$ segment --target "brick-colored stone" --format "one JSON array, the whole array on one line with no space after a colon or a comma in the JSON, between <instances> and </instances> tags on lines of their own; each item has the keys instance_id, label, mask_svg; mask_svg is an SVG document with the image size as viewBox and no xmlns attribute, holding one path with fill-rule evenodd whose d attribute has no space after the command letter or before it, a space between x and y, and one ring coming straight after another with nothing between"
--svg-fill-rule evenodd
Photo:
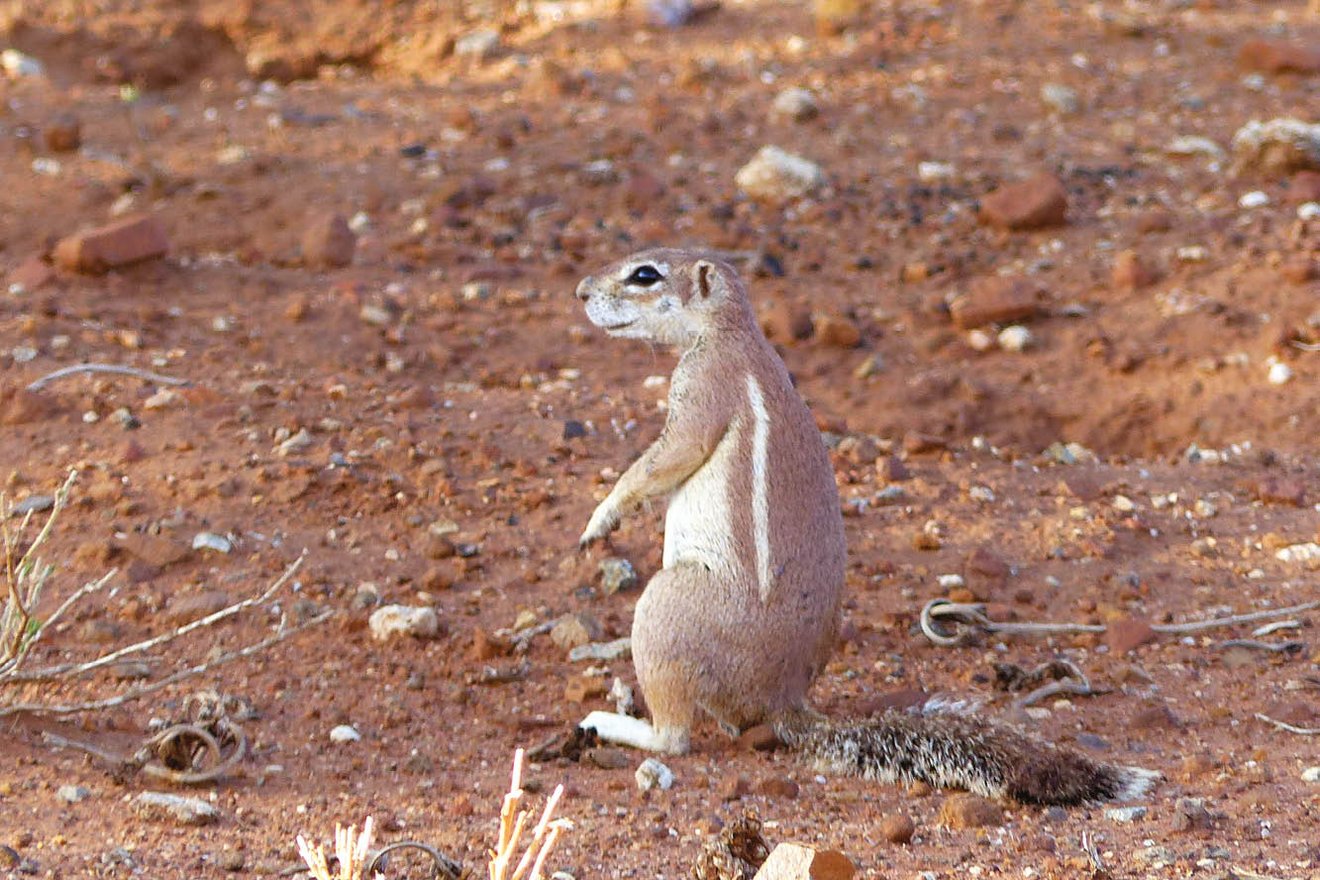
<instances>
[{"instance_id":1,"label":"brick-colored stone","mask_svg":"<svg viewBox=\"0 0 1320 880\"><path fill-rule=\"evenodd\" d=\"M92 274L100 274L113 269L164 256L168 251L169 244L165 228L159 219L151 215L135 215L107 225L75 234L58 242L54 251L55 264L68 270Z\"/></svg>"},{"instance_id":2,"label":"brick-colored stone","mask_svg":"<svg viewBox=\"0 0 1320 880\"><path fill-rule=\"evenodd\" d=\"M1244 68L1270 74L1290 73L1306 75L1320 73L1320 44L1306 44L1274 40L1257 40L1249 41L1242 46L1238 55L1239 64Z\"/></svg>"},{"instance_id":3,"label":"brick-colored stone","mask_svg":"<svg viewBox=\"0 0 1320 880\"><path fill-rule=\"evenodd\" d=\"M755 875L754 880L850 880L856 872L856 867L848 857L836 850L816 850L808 846L792 843L780 843L773 851Z\"/></svg>"},{"instance_id":4,"label":"brick-colored stone","mask_svg":"<svg viewBox=\"0 0 1320 880\"><path fill-rule=\"evenodd\" d=\"M968 793L959 793L948 796L941 806L938 821L940 825L956 830L1001 825L1004 820L1002 809L995 803L980 796Z\"/></svg>"},{"instance_id":5,"label":"brick-colored stone","mask_svg":"<svg viewBox=\"0 0 1320 880\"><path fill-rule=\"evenodd\" d=\"M981 219L988 224L1012 230L1038 229L1062 225L1066 222L1067 196L1064 186L1054 174L1042 173L1021 181L1003 186L984 198L981 204Z\"/></svg>"},{"instance_id":6,"label":"brick-colored stone","mask_svg":"<svg viewBox=\"0 0 1320 880\"><path fill-rule=\"evenodd\" d=\"M304 264L311 268L343 268L352 263L356 245L356 236L344 218L337 214L325 214L315 217L305 228L301 243Z\"/></svg>"},{"instance_id":7,"label":"brick-colored stone","mask_svg":"<svg viewBox=\"0 0 1320 880\"><path fill-rule=\"evenodd\" d=\"M1039 289L1026 279L992 276L978 279L971 284L967 292L957 297L950 305L950 313L954 323L959 329L968 330L991 324L1015 323L1028 320L1037 315L1040 309Z\"/></svg>"},{"instance_id":8,"label":"brick-colored stone","mask_svg":"<svg viewBox=\"0 0 1320 880\"><path fill-rule=\"evenodd\" d=\"M1155 640L1159 636L1146 621L1133 618L1129 618L1112 623L1106 631L1105 638L1112 654L1116 656L1124 654L1136 648Z\"/></svg>"},{"instance_id":9,"label":"brick-colored stone","mask_svg":"<svg viewBox=\"0 0 1320 880\"><path fill-rule=\"evenodd\" d=\"M1118 253L1115 258L1111 274L1112 284L1116 289L1126 291L1134 291L1148 286L1156 281L1158 277L1135 250L1125 250Z\"/></svg>"}]
</instances>

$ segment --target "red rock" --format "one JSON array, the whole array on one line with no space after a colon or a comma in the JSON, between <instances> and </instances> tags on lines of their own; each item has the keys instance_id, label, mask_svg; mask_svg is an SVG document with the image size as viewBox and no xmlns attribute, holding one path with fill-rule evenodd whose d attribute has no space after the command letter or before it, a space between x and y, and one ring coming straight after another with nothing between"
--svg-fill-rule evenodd
<instances>
[{"instance_id":1,"label":"red rock","mask_svg":"<svg viewBox=\"0 0 1320 880\"><path fill-rule=\"evenodd\" d=\"M997 826L1003 824L1003 811L997 804L977 795L966 793L952 794L942 803L938 819L938 823L954 830L982 827L992 825Z\"/></svg>"},{"instance_id":2,"label":"red rock","mask_svg":"<svg viewBox=\"0 0 1320 880\"><path fill-rule=\"evenodd\" d=\"M823 315L815 321L814 334L816 340L824 345L841 348L855 348L861 341L861 332L855 323L846 318L839 316Z\"/></svg>"},{"instance_id":3,"label":"red rock","mask_svg":"<svg viewBox=\"0 0 1320 880\"><path fill-rule=\"evenodd\" d=\"M1239 65L1247 69L1274 74L1282 73L1313 74L1320 73L1320 44L1310 45L1271 40L1251 40L1244 44L1239 51L1238 58Z\"/></svg>"},{"instance_id":4,"label":"red rock","mask_svg":"<svg viewBox=\"0 0 1320 880\"><path fill-rule=\"evenodd\" d=\"M1011 568L1001 557L984 546L980 546L969 553L964 563L963 572L967 587L977 598L984 599L1004 585L1011 573Z\"/></svg>"},{"instance_id":5,"label":"red rock","mask_svg":"<svg viewBox=\"0 0 1320 880\"><path fill-rule=\"evenodd\" d=\"M599 676L575 676L565 685L564 700L571 703L584 703L591 699L604 696L608 689L603 678Z\"/></svg>"},{"instance_id":6,"label":"red rock","mask_svg":"<svg viewBox=\"0 0 1320 880\"><path fill-rule=\"evenodd\" d=\"M632 175L627 182L625 192L625 203L630 210L641 212L654 206L662 200L666 192L665 184L655 176L643 171Z\"/></svg>"},{"instance_id":7,"label":"red rock","mask_svg":"<svg viewBox=\"0 0 1320 880\"><path fill-rule=\"evenodd\" d=\"M1134 291L1148 286L1156 281L1156 275L1142 260L1138 253L1133 250L1125 250L1118 253L1115 258L1111 274L1113 286L1119 290Z\"/></svg>"},{"instance_id":8,"label":"red rock","mask_svg":"<svg viewBox=\"0 0 1320 880\"><path fill-rule=\"evenodd\" d=\"M1307 283L1320 277L1320 269L1314 261L1307 257L1297 257L1284 262L1279 269L1281 276L1290 283L1299 285Z\"/></svg>"},{"instance_id":9,"label":"red rock","mask_svg":"<svg viewBox=\"0 0 1320 880\"><path fill-rule=\"evenodd\" d=\"M720 798L724 801L737 801L749 794L751 790L751 784L747 777L739 775L730 775L723 779L719 787Z\"/></svg>"},{"instance_id":10,"label":"red rock","mask_svg":"<svg viewBox=\"0 0 1320 880\"><path fill-rule=\"evenodd\" d=\"M877 463L877 475L886 483L904 482L912 477L911 473L903 461L896 456L888 456Z\"/></svg>"},{"instance_id":11,"label":"red rock","mask_svg":"<svg viewBox=\"0 0 1320 880\"><path fill-rule=\"evenodd\" d=\"M1305 506L1306 496L1306 490L1304 482L1300 479L1274 476L1261 479L1254 484L1251 488L1257 501L1266 504L1276 504L1300 507Z\"/></svg>"},{"instance_id":12,"label":"red rock","mask_svg":"<svg viewBox=\"0 0 1320 880\"><path fill-rule=\"evenodd\" d=\"M881 837L890 842L898 844L906 844L910 842L915 832L915 824L908 816L900 814L890 814L883 817L880 822L878 828Z\"/></svg>"},{"instance_id":13,"label":"red rock","mask_svg":"<svg viewBox=\"0 0 1320 880\"><path fill-rule=\"evenodd\" d=\"M1003 186L984 198L981 205L981 220L988 224L1012 230L1036 229L1062 225L1066 222L1067 195L1063 185L1052 173L1041 173L1022 181Z\"/></svg>"},{"instance_id":14,"label":"red rock","mask_svg":"<svg viewBox=\"0 0 1320 880\"><path fill-rule=\"evenodd\" d=\"M509 654L513 646L508 642L490 634L480 627L474 631L471 652L472 657L479 661L485 661Z\"/></svg>"},{"instance_id":15,"label":"red rock","mask_svg":"<svg viewBox=\"0 0 1320 880\"><path fill-rule=\"evenodd\" d=\"M791 305L781 301L771 306L760 319L763 331L772 342L784 344L809 339L815 330L814 323L809 310L804 307Z\"/></svg>"},{"instance_id":16,"label":"red rock","mask_svg":"<svg viewBox=\"0 0 1320 880\"><path fill-rule=\"evenodd\" d=\"M119 541L121 547L131 555L145 563L156 568L163 568L187 558L191 551L186 545L158 535L144 534L132 534Z\"/></svg>"},{"instance_id":17,"label":"red rock","mask_svg":"<svg viewBox=\"0 0 1320 880\"><path fill-rule=\"evenodd\" d=\"M53 152L71 152L77 150L81 145L81 124L77 117L67 113L58 115L51 120L43 129L43 139L47 148Z\"/></svg>"},{"instance_id":18,"label":"red rock","mask_svg":"<svg viewBox=\"0 0 1320 880\"><path fill-rule=\"evenodd\" d=\"M905 435L903 439L903 450L910 455L915 455L944 450L947 446L947 442L941 438L929 434L913 431Z\"/></svg>"},{"instance_id":19,"label":"red rock","mask_svg":"<svg viewBox=\"0 0 1320 880\"><path fill-rule=\"evenodd\" d=\"M955 325L960 329L967 330L990 324L1014 323L1029 320L1040 311L1039 289L1026 279L991 276L974 280L967 292L957 297L950 305L950 314Z\"/></svg>"},{"instance_id":20,"label":"red rock","mask_svg":"<svg viewBox=\"0 0 1320 880\"><path fill-rule=\"evenodd\" d=\"M1146 621L1132 618L1128 618L1115 622L1109 626L1105 634L1106 643L1113 655L1122 655L1136 648L1156 640L1159 636Z\"/></svg>"},{"instance_id":21,"label":"red rock","mask_svg":"<svg viewBox=\"0 0 1320 880\"><path fill-rule=\"evenodd\" d=\"M743 731L738 738L738 744L742 749L750 751L772 751L778 748L780 742L772 727L765 724L760 724Z\"/></svg>"},{"instance_id":22,"label":"red rock","mask_svg":"<svg viewBox=\"0 0 1320 880\"><path fill-rule=\"evenodd\" d=\"M356 246L356 237L342 216L335 214L323 214L312 220L305 229L301 242L304 265L310 268L341 268L351 264Z\"/></svg>"},{"instance_id":23,"label":"red rock","mask_svg":"<svg viewBox=\"0 0 1320 880\"><path fill-rule=\"evenodd\" d=\"M10 272L7 279L8 285L21 287L24 292L35 291L55 277L55 271L52 266L39 256L34 255L26 259Z\"/></svg>"},{"instance_id":24,"label":"red rock","mask_svg":"<svg viewBox=\"0 0 1320 880\"><path fill-rule=\"evenodd\" d=\"M205 591L200 593L173 599L162 615L165 622L177 626L189 623L215 613L227 607L231 603L228 595L219 591Z\"/></svg>"},{"instance_id":25,"label":"red rock","mask_svg":"<svg viewBox=\"0 0 1320 880\"><path fill-rule=\"evenodd\" d=\"M1290 180L1287 195L1290 200L1297 203L1314 202L1320 202L1320 172L1311 170L1302 170L1295 173Z\"/></svg>"},{"instance_id":26,"label":"red rock","mask_svg":"<svg viewBox=\"0 0 1320 880\"><path fill-rule=\"evenodd\" d=\"M1136 218L1136 228L1139 233L1146 234L1168 231L1173 228L1173 216L1168 212L1162 209L1152 209L1143 213Z\"/></svg>"},{"instance_id":27,"label":"red rock","mask_svg":"<svg viewBox=\"0 0 1320 880\"><path fill-rule=\"evenodd\" d=\"M54 259L57 265L68 270L94 274L100 274L112 269L163 256L168 252L168 239L163 224L154 215L135 215L95 229L81 232L57 242L54 252Z\"/></svg>"},{"instance_id":28,"label":"red rock","mask_svg":"<svg viewBox=\"0 0 1320 880\"><path fill-rule=\"evenodd\" d=\"M798 797L800 789L797 783L785 777L771 777L762 780L757 786L757 793L775 800L792 800Z\"/></svg>"},{"instance_id":29,"label":"red rock","mask_svg":"<svg viewBox=\"0 0 1320 880\"><path fill-rule=\"evenodd\" d=\"M774 849L755 875L753 880L850 880L856 872L856 867L849 858L840 852L832 850L816 850L810 847L793 843L781 843Z\"/></svg>"}]
</instances>

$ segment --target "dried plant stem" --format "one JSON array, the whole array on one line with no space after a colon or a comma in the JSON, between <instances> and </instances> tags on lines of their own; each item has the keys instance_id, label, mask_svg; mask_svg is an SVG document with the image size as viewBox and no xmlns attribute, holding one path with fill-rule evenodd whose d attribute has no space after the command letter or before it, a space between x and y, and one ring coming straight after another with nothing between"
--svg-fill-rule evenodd
<instances>
[{"instance_id":1,"label":"dried plant stem","mask_svg":"<svg viewBox=\"0 0 1320 880\"><path fill-rule=\"evenodd\" d=\"M151 638L130 645L80 664L68 664L35 670L13 676L13 681L37 681L76 676L114 663L129 655L143 652L170 642L200 628L208 627L243 610L265 602L277 591L292 578L304 562L307 555L306 550L261 594L232 604L211 614ZM71 604L72 599L64 605Z\"/></svg>"},{"instance_id":2,"label":"dried plant stem","mask_svg":"<svg viewBox=\"0 0 1320 880\"><path fill-rule=\"evenodd\" d=\"M539 820L533 830L532 838L510 877L509 868L530 815L527 810L518 811L524 792L521 785L525 755L524 749L518 748L515 754L510 790L503 799L500 816L500 830L497 847L490 852L489 874L491 880L538 880L542 878L544 865L563 832L572 828L572 822L566 819L553 820L553 814L563 795L563 785L558 786L548 799Z\"/></svg>"},{"instance_id":3,"label":"dried plant stem","mask_svg":"<svg viewBox=\"0 0 1320 880\"><path fill-rule=\"evenodd\" d=\"M1261 713L1256 713L1254 717L1281 730L1299 735L1310 736L1320 735L1320 728L1305 728L1293 725L1273 718Z\"/></svg>"},{"instance_id":4,"label":"dried plant stem","mask_svg":"<svg viewBox=\"0 0 1320 880\"><path fill-rule=\"evenodd\" d=\"M188 667L151 684L123 692L113 697L103 699L70 704L55 704L21 703L0 707L0 718L21 713L63 715L116 707L163 689L178 682L204 673L232 661L257 654L297 633L323 622L334 615L334 611L328 611L286 630L283 618L279 630L270 637L237 650L225 653L200 664Z\"/></svg>"},{"instance_id":5,"label":"dried plant stem","mask_svg":"<svg viewBox=\"0 0 1320 880\"><path fill-rule=\"evenodd\" d=\"M188 380L171 377L132 367L105 363L83 363L62 368L44 376L28 384L25 389L30 392L39 391L48 384L63 377L83 373L99 373L131 376L163 385L184 386L191 384Z\"/></svg>"}]
</instances>

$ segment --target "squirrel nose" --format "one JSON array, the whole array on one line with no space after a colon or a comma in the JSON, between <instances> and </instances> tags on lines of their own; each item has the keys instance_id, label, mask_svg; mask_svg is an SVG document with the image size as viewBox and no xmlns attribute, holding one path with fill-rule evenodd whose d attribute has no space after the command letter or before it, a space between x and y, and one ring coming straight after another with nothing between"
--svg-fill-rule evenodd
<instances>
[{"instance_id":1,"label":"squirrel nose","mask_svg":"<svg viewBox=\"0 0 1320 880\"><path fill-rule=\"evenodd\" d=\"M589 284L590 279L583 279L576 288L575 294L578 299L585 301L589 299L591 295L591 292Z\"/></svg>"}]
</instances>

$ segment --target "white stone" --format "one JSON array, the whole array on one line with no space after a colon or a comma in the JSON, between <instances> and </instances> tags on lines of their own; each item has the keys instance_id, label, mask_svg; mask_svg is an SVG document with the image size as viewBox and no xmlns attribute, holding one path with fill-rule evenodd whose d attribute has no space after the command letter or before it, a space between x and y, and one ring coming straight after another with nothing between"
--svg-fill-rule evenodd
<instances>
[{"instance_id":1,"label":"white stone","mask_svg":"<svg viewBox=\"0 0 1320 880\"><path fill-rule=\"evenodd\" d=\"M185 825L205 825L215 822L219 817L219 812L216 807L204 800L167 793L147 791L138 795L134 802L135 811L144 818L155 820L169 820Z\"/></svg>"},{"instance_id":2,"label":"white stone","mask_svg":"<svg viewBox=\"0 0 1320 880\"><path fill-rule=\"evenodd\" d=\"M798 87L790 87L780 92L773 101L771 110L772 116L791 120L795 122L802 122L813 118L819 114L819 105L813 93L806 89Z\"/></svg>"},{"instance_id":3,"label":"white stone","mask_svg":"<svg viewBox=\"0 0 1320 880\"><path fill-rule=\"evenodd\" d=\"M999 346L1008 352L1022 352L1032 345L1034 339L1029 329L1020 325L1014 325L1005 328L999 332L997 339Z\"/></svg>"},{"instance_id":4,"label":"white stone","mask_svg":"<svg viewBox=\"0 0 1320 880\"><path fill-rule=\"evenodd\" d=\"M313 443L313 438L305 427L300 430L280 443L275 450L279 456L285 457L307 450Z\"/></svg>"},{"instance_id":5,"label":"white stone","mask_svg":"<svg viewBox=\"0 0 1320 880\"><path fill-rule=\"evenodd\" d=\"M88 789L79 785L67 784L59 787L57 791L57 796L59 800L65 803L72 804L82 801L89 797L91 793Z\"/></svg>"},{"instance_id":6,"label":"white stone","mask_svg":"<svg viewBox=\"0 0 1320 880\"><path fill-rule=\"evenodd\" d=\"M1269 365L1267 376L1267 381L1273 385L1283 385L1290 381L1293 377L1293 371L1289 365L1285 363L1277 361Z\"/></svg>"},{"instance_id":7,"label":"white stone","mask_svg":"<svg viewBox=\"0 0 1320 880\"><path fill-rule=\"evenodd\" d=\"M1233 151L1242 165L1275 170L1290 170L1298 168L1320 168L1320 124L1312 124L1296 118L1283 117L1261 122L1253 119L1236 132L1232 141Z\"/></svg>"},{"instance_id":8,"label":"white stone","mask_svg":"<svg viewBox=\"0 0 1320 880\"><path fill-rule=\"evenodd\" d=\"M1148 808L1144 806L1128 806L1105 809L1105 817L1114 822L1123 824L1132 823L1144 818L1148 813Z\"/></svg>"},{"instance_id":9,"label":"white stone","mask_svg":"<svg viewBox=\"0 0 1320 880\"><path fill-rule=\"evenodd\" d=\"M420 638L431 638L437 635L439 628L439 619L434 609L430 607L413 607L394 604L381 607L372 613L369 619L369 627L374 639L382 642L404 636Z\"/></svg>"},{"instance_id":10,"label":"white stone","mask_svg":"<svg viewBox=\"0 0 1320 880\"><path fill-rule=\"evenodd\" d=\"M160 410L174 405L181 401L182 397L180 393L174 390L166 388L159 391L147 398L143 403L143 407L147 410Z\"/></svg>"},{"instance_id":11,"label":"white stone","mask_svg":"<svg viewBox=\"0 0 1320 880\"><path fill-rule=\"evenodd\" d=\"M931 183L952 178L956 172L956 168L952 163L933 161L918 162L917 171L918 177L922 182Z\"/></svg>"},{"instance_id":12,"label":"white stone","mask_svg":"<svg viewBox=\"0 0 1320 880\"><path fill-rule=\"evenodd\" d=\"M574 662L580 662L585 660L608 661L631 656L631 641L629 637L623 637L614 641L603 643L594 643L573 648L569 653L569 661Z\"/></svg>"},{"instance_id":13,"label":"white stone","mask_svg":"<svg viewBox=\"0 0 1320 880\"><path fill-rule=\"evenodd\" d=\"M1308 220L1320 218L1320 202L1306 202L1299 206L1297 210L1297 215L1300 220Z\"/></svg>"},{"instance_id":14,"label":"white stone","mask_svg":"<svg viewBox=\"0 0 1320 880\"><path fill-rule=\"evenodd\" d=\"M329 739L333 742L339 744L345 744L361 741L361 734L351 725L338 725L329 731Z\"/></svg>"},{"instance_id":15,"label":"white stone","mask_svg":"<svg viewBox=\"0 0 1320 880\"><path fill-rule=\"evenodd\" d=\"M1320 766L1312 766L1304 770L1301 775L1301 779L1305 782L1312 783L1320 783Z\"/></svg>"},{"instance_id":16,"label":"white stone","mask_svg":"<svg viewBox=\"0 0 1320 880\"><path fill-rule=\"evenodd\" d=\"M1132 512L1135 508L1134 502L1126 496L1122 495L1116 495L1112 501L1112 506L1117 510L1125 513Z\"/></svg>"},{"instance_id":17,"label":"white stone","mask_svg":"<svg viewBox=\"0 0 1320 880\"><path fill-rule=\"evenodd\" d=\"M1191 135L1177 137L1164 148L1166 152L1173 155L1186 156L1201 155L1216 159L1224 157L1226 151L1214 141L1206 137Z\"/></svg>"},{"instance_id":18,"label":"white stone","mask_svg":"<svg viewBox=\"0 0 1320 880\"><path fill-rule=\"evenodd\" d=\"M486 29L471 32L457 39L454 45L455 55L473 58L480 61L489 60L500 48L500 36L497 31Z\"/></svg>"},{"instance_id":19,"label":"white stone","mask_svg":"<svg viewBox=\"0 0 1320 880\"><path fill-rule=\"evenodd\" d=\"M1046 83L1041 87L1040 96L1042 101L1057 112L1064 115L1071 115L1077 113L1080 108L1080 102L1076 91L1064 85L1056 83Z\"/></svg>"},{"instance_id":20,"label":"white stone","mask_svg":"<svg viewBox=\"0 0 1320 880\"><path fill-rule=\"evenodd\" d=\"M1239 207L1246 209L1251 209L1265 206L1270 203L1270 196L1261 190L1247 192L1239 198L1238 203Z\"/></svg>"},{"instance_id":21,"label":"white stone","mask_svg":"<svg viewBox=\"0 0 1320 880\"><path fill-rule=\"evenodd\" d=\"M209 532L200 532L194 536L192 543L192 549L207 549L226 554L232 552L232 543L224 536Z\"/></svg>"},{"instance_id":22,"label":"white stone","mask_svg":"<svg viewBox=\"0 0 1320 880\"><path fill-rule=\"evenodd\" d=\"M764 147L745 165L736 174L735 183L745 193L753 198L771 201L786 201L807 195L825 183L824 174L819 166L807 159L787 152L772 144Z\"/></svg>"},{"instance_id":23,"label":"white stone","mask_svg":"<svg viewBox=\"0 0 1320 880\"><path fill-rule=\"evenodd\" d=\"M644 759L635 772L635 779L639 790L647 791L658 787L662 790L669 790L675 782L675 775L667 766L654 757Z\"/></svg>"},{"instance_id":24,"label":"white stone","mask_svg":"<svg viewBox=\"0 0 1320 880\"><path fill-rule=\"evenodd\" d=\"M950 590L965 587L965 579L960 575L955 573L938 575L937 582L942 589Z\"/></svg>"},{"instance_id":25,"label":"white stone","mask_svg":"<svg viewBox=\"0 0 1320 880\"><path fill-rule=\"evenodd\" d=\"M974 350L980 352L984 352L989 350L995 346L995 338L988 332L982 329L975 329L968 332L966 339L968 346Z\"/></svg>"},{"instance_id":26,"label":"white stone","mask_svg":"<svg viewBox=\"0 0 1320 880\"><path fill-rule=\"evenodd\" d=\"M38 60L15 49L10 48L0 52L0 65L8 76L12 78L40 76L44 74L44 67Z\"/></svg>"},{"instance_id":27,"label":"white stone","mask_svg":"<svg viewBox=\"0 0 1320 880\"><path fill-rule=\"evenodd\" d=\"M1320 563L1320 543L1309 542L1296 544L1281 548L1275 552L1275 559L1287 563Z\"/></svg>"}]
</instances>

